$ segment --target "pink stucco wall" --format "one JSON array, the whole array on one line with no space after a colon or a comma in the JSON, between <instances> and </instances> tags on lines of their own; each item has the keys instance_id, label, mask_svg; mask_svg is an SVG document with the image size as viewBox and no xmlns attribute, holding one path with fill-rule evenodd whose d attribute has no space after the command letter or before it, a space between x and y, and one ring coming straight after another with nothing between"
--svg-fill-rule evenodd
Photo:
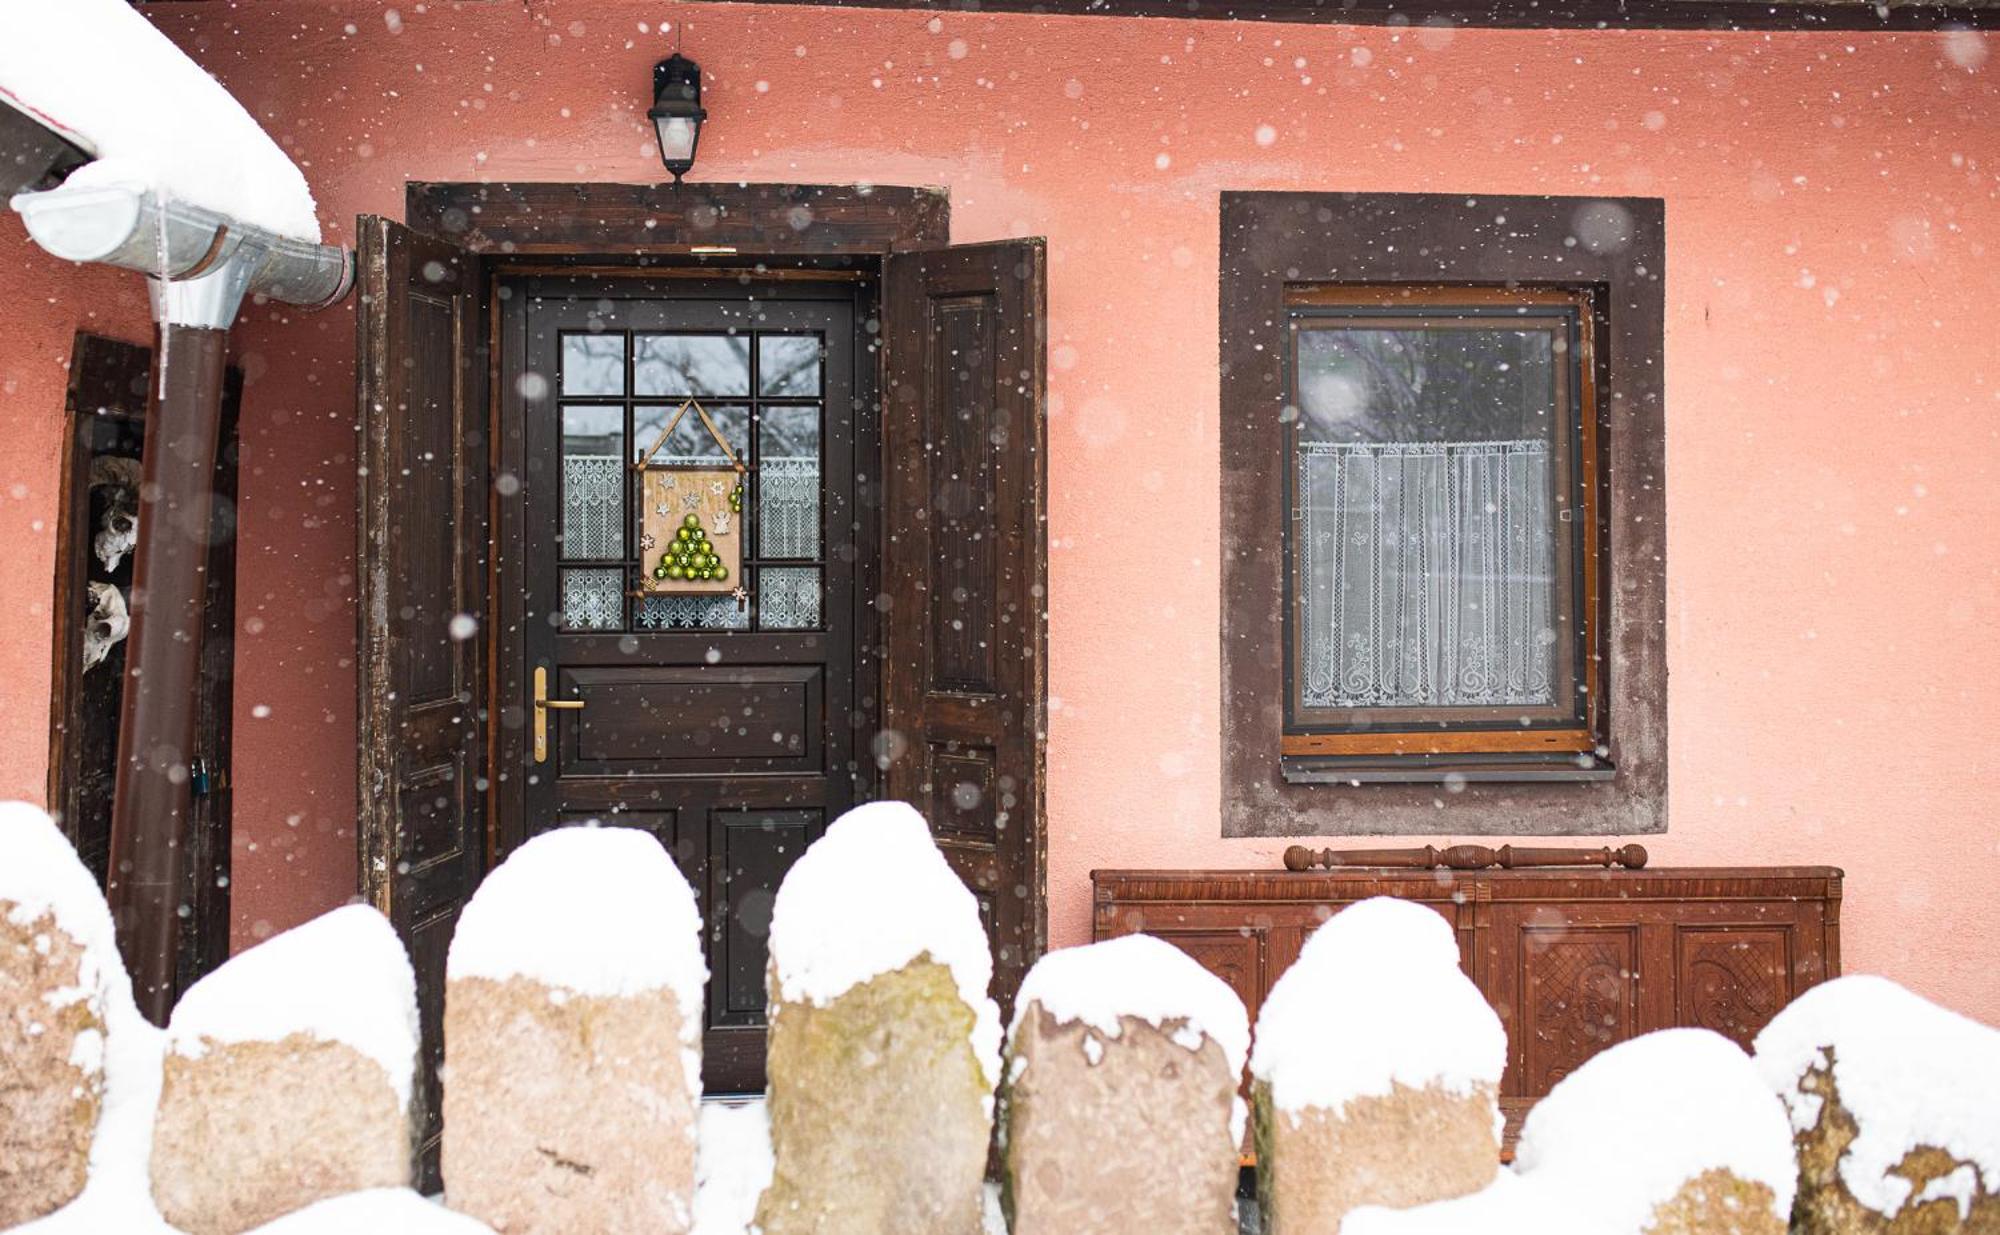
<instances>
[{"instance_id":1,"label":"pink stucco wall","mask_svg":"<svg viewBox=\"0 0 2000 1235\"><path fill-rule=\"evenodd\" d=\"M1086 938L1088 870L1100 866L1273 866L1283 842L1222 841L1218 821L1217 192L1253 188L1658 195L1668 200L1667 335L1671 832L1646 839L1658 864L1825 862L1847 867L1846 960L2000 1022L2000 967L1991 963L2000 839L1992 804L2000 615L2000 366L1991 326L2000 277L2000 41L1973 34L1888 36L1407 30L555 0L401 6L297 1L281 4L183 3L147 11L245 101L307 169L333 239L349 239L357 211L398 214L405 179L655 180L660 168L640 110L660 19L687 20L686 48L711 73L699 178L949 185L957 240L1045 234L1051 251L1051 915L1056 944ZM238 338L251 381L245 412L236 895L239 945L341 900L353 885L352 317L348 308L291 321L261 310ZM22 259L17 227L0 221L0 293L59 325L0 338L9 421L30 431L0 445L0 519L0 559L11 578L46 578L54 416L68 331L94 298L137 295L115 278L66 279ZM0 698L31 719L46 707L45 588L25 593ZM38 736L0 749L6 788L38 792Z\"/></svg>"}]
</instances>

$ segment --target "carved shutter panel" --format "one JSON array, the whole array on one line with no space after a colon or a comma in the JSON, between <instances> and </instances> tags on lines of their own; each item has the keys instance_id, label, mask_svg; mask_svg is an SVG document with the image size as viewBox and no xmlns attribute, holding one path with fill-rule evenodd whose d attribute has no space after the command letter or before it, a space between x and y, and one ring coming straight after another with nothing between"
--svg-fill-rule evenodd
<instances>
[{"instance_id":1,"label":"carved shutter panel","mask_svg":"<svg viewBox=\"0 0 2000 1235\"><path fill-rule=\"evenodd\" d=\"M888 796L910 802L925 814L950 862L978 897L995 953L995 993L1005 1007L1046 942L1043 801L1046 678L1045 391L1045 245L1034 239L890 255L885 272L886 360L884 542L884 732L876 745Z\"/></svg>"},{"instance_id":2,"label":"carved shutter panel","mask_svg":"<svg viewBox=\"0 0 2000 1235\"><path fill-rule=\"evenodd\" d=\"M424 1175L433 1176L439 1131L436 1070L440 1058L445 955L459 914L483 873L486 858L484 690L489 448L477 266L463 251L376 216L359 220L358 374L361 472L359 482L359 811L361 878L365 893L402 934L417 972L423 1037Z\"/></svg>"}]
</instances>

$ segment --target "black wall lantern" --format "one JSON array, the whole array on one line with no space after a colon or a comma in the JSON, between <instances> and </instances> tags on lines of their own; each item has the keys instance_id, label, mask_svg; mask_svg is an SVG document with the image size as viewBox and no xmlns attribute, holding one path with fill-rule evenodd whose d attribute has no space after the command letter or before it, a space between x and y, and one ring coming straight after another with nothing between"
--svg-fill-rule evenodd
<instances>
[{"instance_id":1,"label":"black wall lantern","mask_svg":"<svg viewBox=\"0 0 2000 1235\"><path fill-rule=\"evenodd\" d=\"M700 104L701 74L697 63L677 53L655 64L653 72L654 103L647 113L655 127L663 162L677 185L693 165L701 127L707 114Z\"/></svg>"}]
</instances>

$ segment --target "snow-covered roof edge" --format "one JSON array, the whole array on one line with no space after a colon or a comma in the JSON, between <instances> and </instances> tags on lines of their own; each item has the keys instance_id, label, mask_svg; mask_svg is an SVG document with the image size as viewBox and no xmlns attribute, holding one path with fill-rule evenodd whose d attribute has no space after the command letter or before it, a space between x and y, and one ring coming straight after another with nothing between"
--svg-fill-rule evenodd
<instances>
[{"instance_id":1,"label":"snow-covered roof edge","mask_svg":"<svg viewBox=\"0 0 2000 1235\"><path fill-rule=\"evenodd\" d=\"M13 106L99 156L69 176L69 185L127 185L190 202L283 236L318 244L322 237L313 196L301 170L226 89L124 0L64 0L60 3L0 4L0 91Z\"/></svg>"}]
</instances>

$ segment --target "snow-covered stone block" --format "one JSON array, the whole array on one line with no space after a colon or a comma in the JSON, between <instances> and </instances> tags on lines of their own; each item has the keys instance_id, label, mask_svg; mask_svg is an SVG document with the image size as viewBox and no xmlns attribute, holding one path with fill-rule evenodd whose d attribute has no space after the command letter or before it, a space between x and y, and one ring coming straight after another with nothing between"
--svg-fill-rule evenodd
<instances>
[{"instance_id":1,"label":"snow-covered stone block","mask_svg":"<svg viewBox=\"0 0 2000 1235\"><path fill-rule=\"evenodd\" d=\"M1219 1235L1236 1230L1233 1207L1243 1127L1238 1087L1249 1045L1247 1013L1233 990L1179 949L1152 936L1132 935L1045 955L1029 972L1019 993L1008 1041L1002 1111L1005 1199L1013 1235Z\"/></svg>"},{"instance_id":2,"label":"snow-covered stone block","mask_svg":"<svg viewBox=\"0 0 2000 1235\"><path fill-rule=\"evenodd\" d=\"M23 803L0 804L0 1229L53 1212L75 1198L83 1189L104 1094L106 1037L120 1012L135 1021L128 979L117 952L111 918L93 877L46 813Z\"/></svg>"},{"instance_id":3,"label":"snow-covered stone block","mask_svg":"<svg viewBox=\"0 0 2000 1235\"><path fill-rule=\"evenodd\" d=\"M455 1212L406 1188L383 1188L351 1193L315 1203L255 1229L250 1235L494 1235L493 1228L469 1216Z\"/></svg>"},{"instance_id":4,"label":"snow-covered stone block","mask_svg":"<svg viewBox=\"0 0 2000 1235\"><path fill-rule=\"evenodd\" d=\"M1411 902L1378 897L1347 907L1316 930L1260 1009L1251 1064L1260 1196L1268 1232L1290 1235L1337 1231L1345 1213L1362 1205L1411 1206L1480 1191L1498 1171L1501 1126L1497 1097L1507 1046L1501 1022L1460 967L1455 934L1440 914Z\"/></svg>"},{"instance_id":5,"label":"snow-covered stone block","mask_svg":"<svg viewBox=\"0 0 2000 1235\"><path fill-rule=\"evenodd\" d=\"M526 842L486 878L462 914L447 959L442 1168L448 1204L507 1232L640 1231L677 1235L690 1229L694 1203L705 967L697 899L682 873L652 835L627 828L576 827L544 833Z\"/></svg>"},{"instance_id":6,"label":"snow-covered stone block","mask_svg":"<svg viewBox=\"0 0 2000 1235\"><path fill-rule=\"evenodd\" d=\"M1757 1067L1789 1111L1797 1150L1799 1199L1793 1228L1802 1234L1941 1235L1951 1232L2000 1232L2000 1031L1940 1007L1884 978L1856 975L1829 981L1806 992L1775 1017L1755 1041Z\"/></svg>"},{"instance_id":7,"label":"snow-covered stone block","mask_svg":"<svg viewBox=\"0 0 2000 1235\"><path fill-rule=\"evenodd\" d=\"M997 1007L987 995L992 963L974 899L935 846L923 818L904 803L876 803L854 809L833 823L788 872L776 896L770 933L768 1070L773 1176L756 1213L763 1235L895 1231L902 1235L977 1235L981 1220L981 1194L999 1066L1000 1027Z\"/></svg>"},{"instance_id":8,"label":"snow-covered stone block","mask_svg":"<svg viewBox=\"0 0 2000 1235\"><path fill-rule=\"evenodd\" d=\"M1564 1079L1528 1114L1512 1171L1501 1171L1490 1186L1473 1195L1409 1209L1366 1208L1348 1214L1341 1235L1784 1235L1794 1191L1789 1131L1783 1113L1742 1049L1710 1030L1673 1029L1642 1036L1601 1052Z\"/></svg>"},{"instance_id":9,"label":"snow-covered stone block","mask_svg":"<svg viewBox=\"0 0 2000 1235\"><path fill-rule=\"evenodd\" d=\"M414 1137L411 1102L418 1038L414 977L406 953L388 921L372 908L348 905L284 933L232 958L187 991L170 1017L159 1107L153 1131L151 1169L152 1193L164 1219L192 1235L235 1235L327 1197L373 1188L409 1185Z\"/></svg>"}]
</instances>

